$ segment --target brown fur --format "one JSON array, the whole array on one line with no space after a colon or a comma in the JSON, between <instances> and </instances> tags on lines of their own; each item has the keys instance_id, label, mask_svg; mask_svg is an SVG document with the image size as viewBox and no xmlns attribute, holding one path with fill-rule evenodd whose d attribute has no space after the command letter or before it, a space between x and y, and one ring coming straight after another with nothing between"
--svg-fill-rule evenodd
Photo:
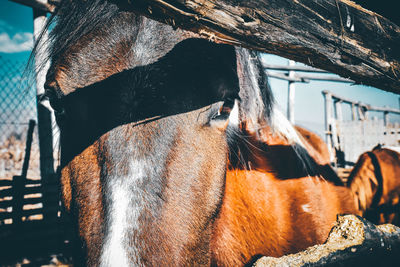
<instances>
[{"instance_id":1,"label":"brown fur","mask_svg":"<svg viewBox=\"0 0 400 267\"><path fill-rule=\"evenodd\" d=\"M102 225L104 220L104 215L102 209L102 186L100 182L100 172L101 168L98 158L98 141L90 146L79 155L72 160L67 166L62 169L61 177L62 191L62 196L65 207L68 212L74 212L79 218L77 224L79 239L82 244L91 244L89 245L84 245L84 252L88 259L95 259L99 257L100 253L98 249L101 245L103 237Z\"/></svg>"},{"instance_id":2,"label":"brown fur","mask_svg":"<svg viewBox=\"0 0 400 267\"><path fill-rule=\"evenodd\" d=\"M392 223L400 225L399 216L400 184L399 174L400 176L400 154L392 150L383 148L384 149L375 149L371 152L376 156L379 165L383 183L381 184L376 176L376 169L368 153L364 153L360 156L349 177L348 184L354 194L354 198L360 210L366 217L368 219L375 223ZM382 192L381 196L376 196L379 198L376 207L373 206L373 200L377 193L379 187L382 187Z\"/></svg>"},{"instance_id":3,"label":"brown fur","mask_svg":"<svg viewBox=\"0 0 400 267\"><path fill-rule=\"evenodd\" d=\"M330 155L328 147L321 137L314 133L304 128L299 126L295 126L296 131L298 132L305 142L304 143L306 147L306 148L310 155L318 164L323 165L330 164Z\"/></svg>"},{"instance_id":4,"label":"brown fur","mask_svg":"<svg viewBox=\"0 0 400 267\"><path fill-rule=\"evenodd\" d=\"M291 149L284 140L280 140L284 145L278 146L279 138L275 138L274 146L280 148L271 154L261 153L254 145L252 150L253 159L251 164L253 170L240 169L234 168L228 170L226 177L226 184L222 207L215 225L211 243L212 255L212 264L220 266L239 266L247 263L259 255L279 256L300 251L312 245L323 243L335 221L337 214L357 212L351 193L345 186L337 186L318 177L295 176L296 171L299 175L298 165L287 156ZM277 178L288 174L287 169L294 171L289 173L292 178ZM274 164L277 160L284 163L280 165Z\"/></svg>"}]
</instances>

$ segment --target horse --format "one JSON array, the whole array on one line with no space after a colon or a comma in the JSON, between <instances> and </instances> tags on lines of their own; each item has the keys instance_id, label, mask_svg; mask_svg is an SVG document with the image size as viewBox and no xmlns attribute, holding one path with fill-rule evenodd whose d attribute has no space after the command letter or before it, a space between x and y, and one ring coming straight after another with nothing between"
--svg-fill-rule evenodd
<instances>
[{"instance_id":1,"label":"horse","mask_svg":"<svg viewBox=\"0 0 400 267\"><path fill-rule=\"evenodd\" d=\"M348 189L337 180L324 177L319 171L318 162L307 151L306 141L276 108L258 53L242 48L204 40L193 34L123 10L111 1L101 0L86 1L72 0L62 2L50 20L57 22L50 33L48 54L51 63L46 77L45 92L54 110L60 130L61 156L61 193L65 212L71 216L76 232L74 265L103 266L151 266L155 265L172 266L202 265L223 266L252 264L260 255L280 256L298 251L312 245L324 242L339 213L357 213L353 198ZM40 39L35 49L40 49Z\"/></svg>"},{"instance_id":2,"label":"horse","mask_svg":"<svg viewBox=\"0 0 400 267\"><path fill-rule=\"evenodd\" d=\"M296 124L295 128L296 130L299 134L304 140L303 142L305 145L309 145L306 149L317 163L320 165L330 165L331 161L331 158L328 146L327 145L320 136L313 132L303 127L297 126Z\"/></svg>"},{"instance_id":3,"label":"horse","mask_svg":"<svg viewBox=\"0 0 400 267\"><path fill-rule=\"evenodd\" d=\"M392 148L378 145L373 149L360 155L348 178L348 186L354 194L355 202L365 218L376 224L390 223L400 226L399 210L400 204L400 153Z\"/></svg>"}]
</instances>

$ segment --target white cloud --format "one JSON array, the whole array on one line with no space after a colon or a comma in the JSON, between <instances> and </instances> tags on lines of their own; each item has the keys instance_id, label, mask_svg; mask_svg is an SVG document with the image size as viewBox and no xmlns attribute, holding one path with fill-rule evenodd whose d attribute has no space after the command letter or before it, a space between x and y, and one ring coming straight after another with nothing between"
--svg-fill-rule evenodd
<instances>
[{"instance_id":1,"label":"white cloud","mask_svg":"<svg viewBox=\"0 0 400 267\"><path fill-rule=\"evenodd\" d=\"M32 49L33 45L33 35L32 33L24 32L19 32L10 37L9 33L3 32L1 33L0 34L0 52L7 53L14 53L26 51L30 51Z\"/></svg>"}]
</instances>

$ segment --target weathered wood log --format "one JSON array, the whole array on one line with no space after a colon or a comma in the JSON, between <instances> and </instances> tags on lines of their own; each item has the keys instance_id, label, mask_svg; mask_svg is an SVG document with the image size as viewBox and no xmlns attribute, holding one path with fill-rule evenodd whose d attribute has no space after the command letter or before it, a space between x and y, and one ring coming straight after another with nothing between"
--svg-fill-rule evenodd
<instances>
[{"instance_id":1,"label":"weathered wood log","mask_svg":"<svg viewBox=\"0 0 400 267\"><path fill-rule=\"evenodd\" d=\"M352 79L357 83L374 86L391 92L400 93L400 27L387 19L373 12L367 10L349 0L294 0L290 1L278 0L244 0L240 1L226 0L112 0L123 8L140 13L152 18L174 26L193 31L201 36L215 41L244 46L248 48L279 55L291 59L338 74L343 77Z\"/></svg>"},{"instance_id":2,"label":"weathered wood log","mask_svg":"<svg viewBox=\"0 0 400 267\"><path fill-rule=\"evenodd\" d=\"M400 228L389 224L376 226L360 217L352 215L338 216L336 224L332 230L325 244L313 246L302 252L278 258L270 257L261 257L254 265L258 267L275 266L368 266L399 266L400 260Z\"/></svg>"}]
</instances>

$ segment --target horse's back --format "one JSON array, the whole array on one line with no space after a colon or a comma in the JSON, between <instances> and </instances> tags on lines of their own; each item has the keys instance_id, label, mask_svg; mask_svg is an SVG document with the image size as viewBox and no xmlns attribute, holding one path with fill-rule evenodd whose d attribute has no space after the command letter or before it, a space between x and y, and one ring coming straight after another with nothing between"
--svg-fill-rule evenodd
<instances>
[{"instance_id":1,"label":"horse's back","mask_svg":"<svg viewBox=\"0 0 400 267\"><path fill-rule=\"evenodd\" d=\"M306 128L298 126L294 126L296 130L303 139L306 146L307 150L310 154L316 161L318 163L322 165L329 164L330 164L330 155L329 150L327 145L322 139L322 138L315 133L306 129Z\"/></svg>"},{"instance_id":2,"label":"horse's back","mask_svg":"<svg viewBox=\"0 0 400 267\"><path fill-rule=\"evenodd\" d=\"M352 198L347 188L336 186L331 183L316 177L307 177L292 179L278 179L271 173L252 170L230 170L227 174L224 198L220 213L215 223L211 247L212 251L213 263L222 266L235 266L247 263L260 255L274 256L276 257L297 252L313 245L323 243L326 239L336 219L337 214L348 213L355 213L355 206Z\"/></svg>"}]
</instances>

